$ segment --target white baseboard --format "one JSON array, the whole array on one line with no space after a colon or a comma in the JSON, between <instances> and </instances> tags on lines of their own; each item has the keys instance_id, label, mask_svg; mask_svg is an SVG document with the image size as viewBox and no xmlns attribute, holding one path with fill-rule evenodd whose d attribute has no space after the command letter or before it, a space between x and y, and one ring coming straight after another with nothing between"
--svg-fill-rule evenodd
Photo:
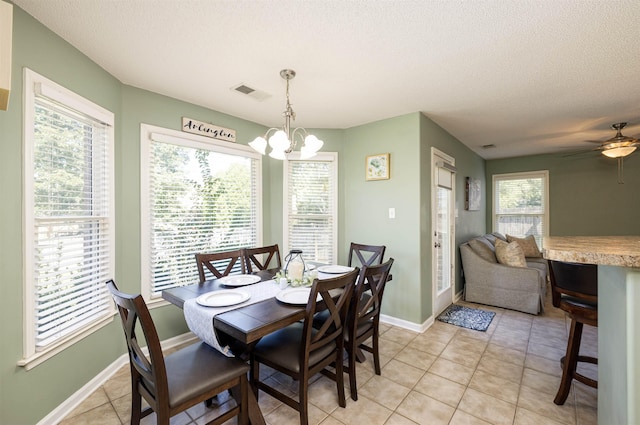
<instances>
[{"instance_id":1,"label":"white baseboard","mask_svg":"<svg viewBox=\"0 0 640 425\"><path fill-rule=\"evenodd\" d=\"M418 324L400 319L394 317L381 314L380 321L384 323L396 326L409 330L422 333L432 326L435 319L432 314L426 321L425 320L422 324ZM454 297L454 303L459 301L462 299L463 291L457 292Z\"/></svg>"},{"instance_id":2,"label":"white baseboard","mask_svg":"<svg viewBox=\"0 0 640 425\"><path fill-rule=\"evenodd\" d=\"M433 324L434 320L433 316L430 316L426 321L421 324L416 324L416 323L381 314L380 319L381 322L402 328L412 331L422 333L428 329Z\"/></svg>"},{"instance_id":3,"label":"white baseboard","mask_svg":"<svg viewBox=\"0 0 640 425\"><path fill-rule=\"evenodd\" d=\"M41 425L57 424L67 416L89 396L103 385L122 367L129 363L128 352L119 357L91 380L36 424ZM166 340L161 342L163 350L170 349L192 341L198 340L198 337L189 332ZM148 355L146 347L143 348Z\"/></svg>"}]
</instances>

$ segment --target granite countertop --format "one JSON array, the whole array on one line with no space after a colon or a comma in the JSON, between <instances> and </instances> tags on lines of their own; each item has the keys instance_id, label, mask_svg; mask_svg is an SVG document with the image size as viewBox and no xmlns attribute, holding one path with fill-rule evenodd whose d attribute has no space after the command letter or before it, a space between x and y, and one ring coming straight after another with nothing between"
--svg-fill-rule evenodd
<instances>
[{"instance_id":1,"label":"granite countertop","mask_svg":"<svg viewBox=\"0 0 640 425\"><path fill-rule=\"evenodd\" d=\"M543 252L544 258L552 260L581 263L629 267L640 268L640 236L551 236L543 238Z\"/></svg>"}]
</instances>

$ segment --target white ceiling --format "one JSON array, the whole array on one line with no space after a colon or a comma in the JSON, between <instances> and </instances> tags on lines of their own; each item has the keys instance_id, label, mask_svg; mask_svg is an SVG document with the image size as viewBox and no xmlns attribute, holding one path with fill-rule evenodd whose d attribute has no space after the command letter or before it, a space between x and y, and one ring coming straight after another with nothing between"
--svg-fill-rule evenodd
<instances>
[{"instance_id":1,"label":"white ceiling","mask_svg":"<svg viewBox=\"0 0 640 425\"><path fill-rule=\"evenodd\" d=\"M12 0L125 84L149 90L269 126L281 126L284 106L284 82L278 72L287 67L298 72L290 87L291 102L297 114L296 125L311 128L347 128L420 110L485 159L592 148L585 140L605 140L616 134L609 128L613 122L630 122L623 134L638 138L640 131L640 0L493 0L489 1L431 0L64 0ZM262 102L230 90L241 82L272 96ZM482 149L482 145L496 145L493 149Z\"/></svg>"}]
</instances>

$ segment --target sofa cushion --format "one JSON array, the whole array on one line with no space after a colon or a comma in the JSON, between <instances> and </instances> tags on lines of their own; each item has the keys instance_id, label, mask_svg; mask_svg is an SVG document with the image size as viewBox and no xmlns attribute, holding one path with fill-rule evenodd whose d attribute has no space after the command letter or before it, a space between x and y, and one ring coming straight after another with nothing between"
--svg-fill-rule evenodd
<instances>
[{"instance_id":1,"label":"sofa cushion","mask_svg":"<svg viewBox=\"0 0 640 425\"><path fill-rule=\"evenodd\" d=\"M497 263L497 260L494 247L486 240L483 238L474 238L476 239L471 239L468 243L475 253L485 260L493 263Z\"/></svg>"},{"instance_id":2,"label":"sofa cushion","mask_svg":"<svg viewBox=\"0 0 640 425\"><path fill-rule=\"evenodd\" d=\"M536 242L534 236L530 235L524 238L520 238L509 235L506 236L508 242L517 242L523 250L525 257L534 257L539 258L543 256L539 249Z\"/></svg>"},{"instance_id":3,"label":"sofa cushion","mask_svg":"<svg viewBox=\"0 0 640 425\"><path fill-rule=\"evenodd\" d=\"M523 250L517 242L512 242L508 243L503 241L500 239L496 239L496 256L499 263L511 266L518 267L527 267Z\"/></svg>"}]
</instances>

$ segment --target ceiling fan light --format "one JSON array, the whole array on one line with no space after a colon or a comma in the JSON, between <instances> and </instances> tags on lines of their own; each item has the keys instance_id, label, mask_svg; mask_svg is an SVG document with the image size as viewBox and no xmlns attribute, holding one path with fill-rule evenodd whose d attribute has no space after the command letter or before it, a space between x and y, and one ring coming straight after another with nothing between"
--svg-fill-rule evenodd
<instances>
[{"instance_id":1,"label":"ceiling fan light","mask_svg":"<svg viewBox=\"0 0 640 425\"><path fill-rule=\"evenodd\" d=\"M616 158L628 156L636 150L636 146L624 146L622 147L616 147L608 149L603 150L602 153L604 155L611 158Z\"/></svg>"}]
</instances>

